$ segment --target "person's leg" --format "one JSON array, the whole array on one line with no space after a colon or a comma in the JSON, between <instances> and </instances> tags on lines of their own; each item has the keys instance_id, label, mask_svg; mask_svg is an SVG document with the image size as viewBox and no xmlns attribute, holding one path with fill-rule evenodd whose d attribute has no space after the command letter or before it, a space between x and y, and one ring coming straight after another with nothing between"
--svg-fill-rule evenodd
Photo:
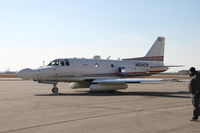
<instances>
[{"instance_id":1,"label":"person's leg","mask_svg":"<svg viewBox=\"0 0 200 133\"><path fill-rule=\"evenodd\" d=\"M199 95L196 101L196 111L198 112L196 112L198 117L199 115L200 117L200 97Z\"/></svg>"},{"instance_id":2,"label":"person's leg","mask_svg":"<svg viewBox=\"0 0 200 133\"><path fill-rule=\"evenodd\" d=\"M198 118L198 108L199 106L197 101L195 97L193 95L192 99L193 109L193 116L191 120L197 120Z\"/></svg>"}]
</instances>

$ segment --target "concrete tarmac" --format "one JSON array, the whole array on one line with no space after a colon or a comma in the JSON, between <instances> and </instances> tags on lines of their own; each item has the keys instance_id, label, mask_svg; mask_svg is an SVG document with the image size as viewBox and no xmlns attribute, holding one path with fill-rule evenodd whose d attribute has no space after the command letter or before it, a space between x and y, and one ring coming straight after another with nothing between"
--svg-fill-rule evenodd
<instances>
[{"instance_id":1,"label":"concrete tarmac","mask_svg":"<svg viewBox=\"0 0 200 133\"><path fill-rule=\"evenodd\" d=\"M0 81L0 133L170 133L186 133L191 132L196 133L200 131L200 122L191 122L190 120L192 116L192 108L190 95L187 91L187 82L177 82L155 83L129 84L129 89L118 91L114 93L99 92L93 93L89 92L88 89L79 89L75 90L69 89L68 84L62 83L58 85L60 92L59 94L52 94L51 91L52 85L39 84L31 81Z\"/></svg>"}]
</instances>

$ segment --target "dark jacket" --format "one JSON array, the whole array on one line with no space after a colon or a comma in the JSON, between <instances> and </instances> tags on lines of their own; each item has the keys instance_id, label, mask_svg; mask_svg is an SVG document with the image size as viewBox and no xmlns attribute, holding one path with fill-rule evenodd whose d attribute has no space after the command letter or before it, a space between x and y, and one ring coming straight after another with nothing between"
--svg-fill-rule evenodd
<instances>
[{"instance_id":1,"label":"dark jacket","mask_svg":"<svg viewBox=\"0 0 200 133\"><path fill-rule=\"evenodd\" d=\"M195 72L197 73L191 78L189 85L189 92L190 92L194 95L200 95L200 73L199 72Z\"/></svg>"}]
</instances>

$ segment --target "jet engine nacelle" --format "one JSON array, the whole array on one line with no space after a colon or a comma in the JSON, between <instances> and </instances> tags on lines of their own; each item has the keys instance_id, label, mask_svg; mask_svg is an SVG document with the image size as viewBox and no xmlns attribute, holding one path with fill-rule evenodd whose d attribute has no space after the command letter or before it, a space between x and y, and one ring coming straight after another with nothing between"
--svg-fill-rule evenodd
<instances>
[{"instance_id":1,"label":"jet engine nacelle","mask_svg":"<svg viewBox=\"0 0 200 133\"><path fill-rule=\"evenodd\" d=\"M69 84L69 87L72 89L85 88L89 88L90 84L89 82L73 82Z\"/></svg>"},{"instance_id":2,"label":"jet engine nacelle","mask_svg":"<svg viewBox=\"0 0 200 133\"><path fill-rule=\"evenodd\" d=\"M149 73L149 69L151 68L147 67L120 67L119 70L119 74L122 75L133 75L131 76L136 75L143 75Z\"/></svg>"},{"instance_id":3,"label":"jet engine nacelle","mask_svg":"<svg viewBox=\"0 0 200 133\"><path fill-rule=\"evenodd\" d=\"M98 83L100 84L91 84L89 87L90 90L93 91L108 91L117 90L124 89L128 88L128 85L126 83L114 84L104 84Z\"/></svg>"}]
</instances>

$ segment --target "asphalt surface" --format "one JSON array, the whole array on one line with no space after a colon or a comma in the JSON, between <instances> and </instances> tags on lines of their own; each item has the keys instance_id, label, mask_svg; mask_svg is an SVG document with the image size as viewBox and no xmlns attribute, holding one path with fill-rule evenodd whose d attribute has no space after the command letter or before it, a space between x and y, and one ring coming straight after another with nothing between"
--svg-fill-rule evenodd
<instances>
[{"instance_id":1,"label":"asphalt surface","mask_svg":"<svg viewBox=\"0 0 200 133\"><path fill-rule=\"evenodd\" d=\"M187 91L187 82L177 82L134 84L130 84L128 89L111 93L104 92L94 93L89 92L88 89L79 89L73 90L69 89L68 84L63 83L58 85L60 92L59 94L52 94L51 91L52 86L48 85L35 83L31 81L0 81L0 133L78 133L170 133L186 133L191 132L195 133L200 131L200 122L191 122L190 120L192 116L192 107L189 93Z\"/></svg>"}]
</instances>

